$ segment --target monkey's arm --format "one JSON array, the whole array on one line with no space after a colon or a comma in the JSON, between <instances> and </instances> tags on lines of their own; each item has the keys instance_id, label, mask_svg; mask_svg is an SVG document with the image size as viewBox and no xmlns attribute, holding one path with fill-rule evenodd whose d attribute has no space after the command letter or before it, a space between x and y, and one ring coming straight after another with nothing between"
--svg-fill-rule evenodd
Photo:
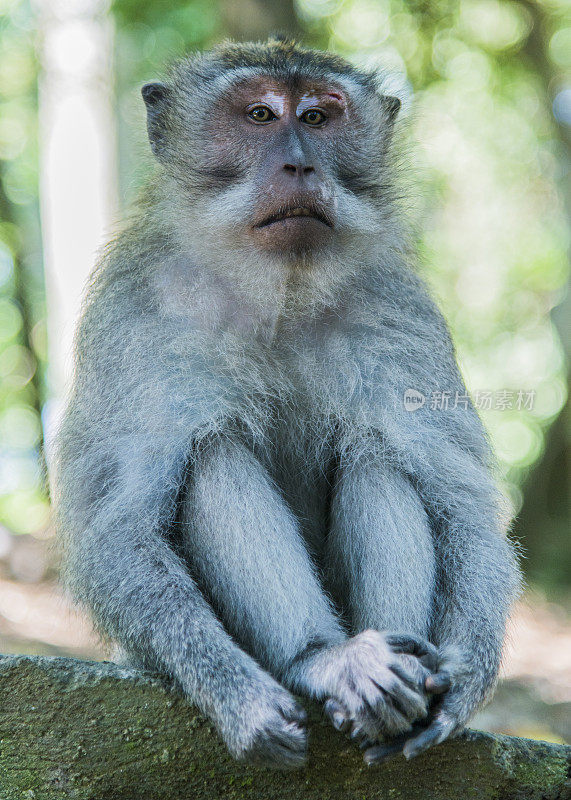
<instances>
[{"instance_id":1,"label":"monkey's arm","mask_svg":"<svg viewBox=\"0 0 571 800\"><path fill-rule=\"evenodd\" d=\"M302 764L305 753L305 735L301 725L304 715L292 696L233 642L190 577L187 570L163 537L164 524L172 517L174 497L184 463L182 449L172 449L167 429L160 441L153 438L151 430L130 431L128 436L110 438L92 429L76 429L70 411L60 438L60 456L58 513L66 538L68 584L77 598L91 607L98 625L147 666L170 674L186 696L214 721L233 756L283 766Z\"/></svg>"},{"instance_id":2,"label":"monkey's arm","mask_svg":"<svg viewBox=\"0 0 571 800\"><path fill-rule=\"evenodd\" d=\"M443 659L443 680L450 679L451 686L435 709L434 720L429 728L405 746L405 755L412 756L461 729L478 707L487 698L497 679L509 611L520 585L519 572L511 544L501 531L499 520L499 498L487 468L465 452L448 444L448 461L442 469L439 503L434 504L432 492L428 491L425 501L430 504L435 526L438 573L431 638L439 648Z\"/></svg>"}]
</instances>

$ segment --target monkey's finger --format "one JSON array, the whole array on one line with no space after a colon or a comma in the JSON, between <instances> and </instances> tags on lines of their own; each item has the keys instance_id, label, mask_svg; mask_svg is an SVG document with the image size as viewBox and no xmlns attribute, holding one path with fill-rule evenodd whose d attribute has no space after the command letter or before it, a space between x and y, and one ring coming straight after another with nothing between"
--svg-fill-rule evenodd
<instances>
[{"instance_id":1,"label":"monkey's finger","mask_svg":"<svg viewBox=\"0 0 571 800\"><path fill-rule=\"evenodd\" d=\"M304 708L300 704L295 703L290 706L282 708L282 713L284 717L287 721L297 723L303 725L307 722L307 714Z\"/></svg>"},{"instance_id":2,"label":"monkey's finger","mask_svg":"<svg viewBox=\"0 0 571 800\"><path fill-rule=\"evenodd\" d=\"M393 674L413 691L418 693L424 691L425 687L425 682L429 674L428 670L421 669L419 670L411 670L405 665L399 662L395 662L388 665Z\"/></svg>"},{"instance_id":3,"label":"monkey's finger","mask_svg":"<svg viewBox=\"0 0 571 800\"><path fill-rule=\"evenodd\" d=\"M297 768L303 765L306 759L307 753L307 749L306 745L291 741L292 742L284 741L279 738L270 737L271 741L268 744L269 757L266 762L270 766L275 766L280 769L287 768Z\"/></svg>"},{"instance_id":4,"label":"monkey's finger","mask_svg":"<svg viewBox=\"0 0 571 800\"><path fill-rule=\"evenodd\" d=\"M347 732L351 724L351 718L349 713L340 702L333 698L329 698L324 705L324 712L329 718L334 727L341 732Z\"/></svg>"},{"instance_id":5,"label":"monkey's finger","mask_svg":"<svg viewBox=\"0 0 571 800\"><path fill-rule=\"evenodd\" d=\"M292 752L297 753L305 752L307 744L307 740L305 732L293 724L282 730L272 730L268 732L268 740L277 746Z\"/></svg>"},{"instance_id":6,"label":"monkey's finger","mask_svg":"<svg viewBox=\"0 0 571 800\"><path fill-rule=\"evenodd\" d=\"M396 705L393 698L387 698L383 703L378 705L375 710L376 714L373 723L373 730L379 734L384 733L389 733L393 736L403 734L412 730L412 726L411 722L407 717Z\"/></svg>"},{"instance_id":7,"label":"monkey's finger","mask_svg":"<svg viewBox=\"0 0 571 800\"><path fill-rule=\"evenodd\" d=\"M385 704L391 705L404 717L406 721L412 721L426 716L428 709L428 702L421 685L416 684L413 688L409 688L409 684L406 681L400 680L395 672L395 679L383 685L376 684L384 693L384 698Z\"/></svg>"},{"instance_id":8,"label":"monkey's finger","mask_svg":"<svg viewBox=\"0 0 571 800\"><path fill-rule=\"evenodd\" d=\"M386 638L387 643L395 653L407 654L416 656L426 668L433 670L437 668L439 658L437 648L431 643L419 636L403 634L389 634Z\"/></svg>"},{"instance_id":9,"label":"monkey's finger","mask_svg":"<svg viewBox=\"0 0 571 800\"><path fill-rule=\"evenodd\" d=\"M255 763L276 768L293 768L301 766L305 762L307 751L307 735L303 729L292 723L281 726L275 725L259 732L253 745L249 760Z\"/></svg>"},{"instance_id":10,"label":"monkey's finger","mask_svg":"<svg viewBox=\"0 0 571 800\"><path fill-rule=\"evenodd\" d=\"M376 745L366 750L363 757L366 764L370 766L379 763L383 763L401 754L403 750L403 742L400 738L388 744L384 744Z\"/></svg>"},{"instance_id":11,"label":"monkey's finger","mask_svg":"<svg viewBox=\"0 0 571 800\"><path fill-rule=\"evenodd\" d=\"M359 723L354 723L351 730L350 735L350 740L360 740L367 737L366 731L363 729Z\"/></svg>"},{"instance_id":12,"label":"monkey's finger","mask_svg":"<svg viewBox=\"0 0 571 800\"><path fill-rule=\"evenodd\" d=\"M450 721L444 721L437 717L424 731L414 738L408 739L403 748L403 753L406 758L409 759L417 756L431 747L440 743L448 737L455 727L454 723Z\"/></svg>"},{"instance_id":13,"label":"monkey's finger","mask_svg":"<svg viewBox=\"0 0 571 800\"><path fill-rule=\"evenodd\" d=\"M388 686L389 682L378 683L372 678L371 683L375 691L374 697L364 697L364 704L365 712L364 717L369 734L374 733L387 728L397 734L409 730L411 726L406 712Z\"/></svg>"},{"instance_id":14,"label":"monkey's finger","mask_svg":"<svg viewBox=\"0 0 571 800\"><path fill-rule=\"evenodd\" d=\"M376 763L383 763L401 754L406 745L410 740L415 738L423 731L427 729L427 720L417 722L412 726L411 731L392 738L388 741L377 744L365 752L364 757L365 762L369 765Z\"/></svg>"},{"instance_id":15,"label":"monkey's finger","mask_svg":"<svg viewBox=\"0 0 571 800\"><path fill-rule=\"evenodd\" d=\"M360 741L359 747L361 750L368 749L378 744L378 742L366 736L361 742Z\"/></svg>"},{"instance_id":16,"label":"monkey's finger","mask_svg":"<svg viewBox=\"0 0 571 800\"><path fill-rule=\"evenodd\" d=\"M442 694L450 688L451 684L451 677L449 673L445 671L441 672L427 677L424 685L427 692L434 695Z\"/></svg>"}]
</instances>

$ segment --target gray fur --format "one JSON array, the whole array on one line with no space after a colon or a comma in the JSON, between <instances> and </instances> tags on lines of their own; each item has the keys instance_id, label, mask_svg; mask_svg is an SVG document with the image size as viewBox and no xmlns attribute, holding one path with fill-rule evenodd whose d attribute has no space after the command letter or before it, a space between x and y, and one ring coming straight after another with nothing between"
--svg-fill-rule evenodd
<instances>
[{"instance_id":1,"label":"gray fur","mask_svg":"<svg viewBox=\"0 0 571 800\"><path fill-rule=\"evenodd\" d=\"M376 80L334 57L275 40L265 45L227 45L179 64L153 96L166 106L149 110L149 132L160 166L153 189L126 227L109 246L93 276L77 336L76 377L59 438L55 504L66 555L66 581L77 599L89 607L102 632L119 642L133 660L168 673L189 699L211 716L233 755L276 765L299 765L306 751L303 715L289 691L326 699L335 724L372 739L402 734L405 755L414 755L420 725L423 747L459 730L491 690L497 674L507 613L519 581L511 547L502 532L489 448L474 409L405 411L404 390L465 392L446 325L411 266L391 195L388 150L396 104L376 95ZM318 252L260 254L241 230L260 195L254 154L244 146L230 163L221 163L203 130L210 108L235 80L258 73L285 79L326 79L343 88L366 115L331 147L311 151L323 168L322 198L336 210L336 236ZM452 685L435 703L423 683L430 676ZM437 646L430 664L415 649L424 636ZM402 647L391 645L390 631L403 634Z\"/></svg>"}]
</instances>

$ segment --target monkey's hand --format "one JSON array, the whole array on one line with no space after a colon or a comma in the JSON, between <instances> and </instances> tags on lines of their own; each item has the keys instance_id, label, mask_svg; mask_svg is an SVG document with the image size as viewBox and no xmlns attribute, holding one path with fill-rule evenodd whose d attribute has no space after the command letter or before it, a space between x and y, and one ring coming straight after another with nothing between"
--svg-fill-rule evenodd
<instances>
[{"instance_id":1,"label":"monkey's hand","mask_svg":"<svg viewBox=\"0 0 571 800\"><path fill-rule=\"evenodd\" d=\"M426 719L416 722L409 731L381 744L375 744L370 740L364 740L361 745L365 750L364 757L366 764L383 763L402 753L408 759L416 756L430 748L459 733L482 700L481 682L478 669L470 669L468 660L455 648L443 648L439 655L435 671L425 679L425 690L432 695L431 707ZM401 641L392 643L404 653L412 653L418 650L420 642L413 637L403 637Z\"/></svg>"},{"instance_id":2,"label":"monkey's hand","mask_svg":"<svg viewBox=\"0 0 571 800\"><path fill-rule=\"evenodd\" d=\"M254 681L249 677L248 683L235 693L237 703L231 703L225 714L217 719L219 731L232 755L238 759L262 766L282 769L301 767L305 761L307 749L307 736L305 728L306 713L289 692L262 670Z\"/></svg>"},{"instance_id":3,"label":"monkey's hand","mask_svg":"<svg viewBox=\"0 0 571 800\"><path fill-rule=\"evenodd\" d=\"M424 685L431 674L431 666L436 663L436 650L430 644L422 655L400 652L391 645L393 637L398 642L399 638L373 630L366 630L343 643L325 651L318 663L319 678L329 698L325 704L325 711L336 729L347 733L354 739L365 738L369 740L399 735L412 730L412 724L427 716L429 705L429 695Z\"/></svg>"}]
</instances>

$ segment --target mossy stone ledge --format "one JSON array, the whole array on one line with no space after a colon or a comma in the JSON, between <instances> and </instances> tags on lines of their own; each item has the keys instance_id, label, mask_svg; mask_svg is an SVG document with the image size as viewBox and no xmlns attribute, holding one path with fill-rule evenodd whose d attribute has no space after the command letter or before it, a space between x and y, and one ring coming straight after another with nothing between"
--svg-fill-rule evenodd
<instances>
[{"instance_id":1,"label":"mossy stone ledge","mask_svg":"<svg viewBox=\"0 0 571 800\"><path fill-rule=\"evenodd\" d=\"M271 771L237 763L230 758L210 723L171 689L161 677L112 664L35 656L0 656L0 800L242 800L516 800L571 800L571 747L469 730L408 763L401 757L385 765L367 768L360 752L324 720L318 707L310 707L310 747L307 767L293 772Z\"/></svg>"}]
</instances>

